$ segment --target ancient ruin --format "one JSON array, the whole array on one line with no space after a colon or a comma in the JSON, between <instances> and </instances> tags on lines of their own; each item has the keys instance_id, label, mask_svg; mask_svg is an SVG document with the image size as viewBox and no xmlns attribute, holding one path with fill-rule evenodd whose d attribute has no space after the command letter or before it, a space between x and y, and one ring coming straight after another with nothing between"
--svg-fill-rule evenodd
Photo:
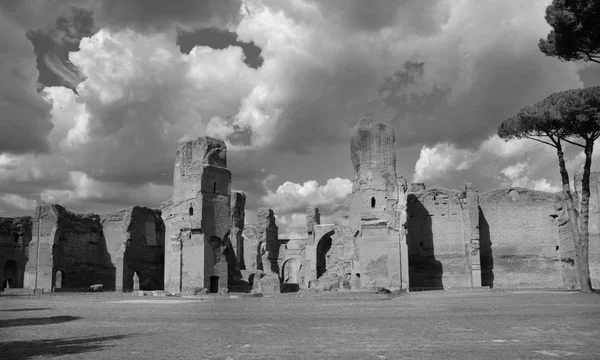
<instances>
[{"instance_id":1,"label":"ancient ruin","mask_svg":"<svg viewBox=\"0 0 600 360\"><path fill-rule=\"evenodd\" d=\"M574 246L560 193L550 193L521 188L508 188L479 193L469 184L458 190L426 187L423 183L408 184L404 178L396 174L395 129L389 125L362 118L350 140L350 158L354 168L352 193L334 210L332 224L321 223L321 212L315 207L306 208L306 237L302 239L280 239L273 209L258 208L255 224L245 224L246 195L232 190L232 175L227 166L227 148L222 140L204 137L182 144L175 156L173 196L157 210L137 206L107 214L75 214L58 205L37 206L32 217L0 218L0 275L3 289L23 288L64 291L94 288L114 291L163 290L172 293L203 293L260 291L266 294L312 289L316 291L389 289L408 290L484 287L525 287L578 288L574 265ZM590 227L590 267L593 287L600 288L600 173L591 176ZM581 176L575 176L576 194L581 193Z\"/></svg>"},{"instance_id":2,"label":"ancient ruin","mask_svg":"<svg viewBox=\"0 0 600 360\"><path fill-rule=\"evenodd\" d=\"M114 290L133 290L133 278L137 277L141 288L154 289L163 287L164 226L159 212L148 208L134 207L107 214L75 214L58 205L42 205L35 208L34 216L15 219L3 219L2 225L10 239L2 237L2 253L4 268L2 275L5 283L3 287L21 287L51 291L63 291L88 289L92 286L101 284L103 289Z\"/></svg>"}]
</instances>

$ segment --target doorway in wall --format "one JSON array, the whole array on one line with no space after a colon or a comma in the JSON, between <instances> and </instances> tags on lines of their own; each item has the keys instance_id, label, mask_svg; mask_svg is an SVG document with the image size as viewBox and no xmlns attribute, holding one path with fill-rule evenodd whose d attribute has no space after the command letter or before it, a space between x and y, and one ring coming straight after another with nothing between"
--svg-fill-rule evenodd
<instances>
[{"instance_id":1,"label":"doorway in wall","mask_svg":"<svg viewBox=\"0 0 600 360\"><path fill-rule=\"evenodd\" d=\"M17 262L13 260L7 260L3 267L3 274L4 279L2 283L2 289L20 287L19 280L19 271Z\"/></svg>"},{"instance_id":2,"label":"doorway in wall","mask_svg":"<svg viewBox=\"0 0 600 360\"><path fill-rule=\"evenodd\" d=\"M334 233L334 231L330 231L323 236L319 241L317 245L317 251L316 258L317 262L316 267L317 274L317 279L321 277L327 270L327 255L331 248L332 244L332 239L331 237Z\"/></svg>"},{"instance_id":3,"label":"doorway in wall","mask_svg":"<svg viewBox=\"0 0 600 360\"><path fill-rule=\"evenodd\" d=\"M219 277L217 276L210 276L210 287L209 292L212 293L218 293L219 289Z\"/></svg>"}]
</instances>

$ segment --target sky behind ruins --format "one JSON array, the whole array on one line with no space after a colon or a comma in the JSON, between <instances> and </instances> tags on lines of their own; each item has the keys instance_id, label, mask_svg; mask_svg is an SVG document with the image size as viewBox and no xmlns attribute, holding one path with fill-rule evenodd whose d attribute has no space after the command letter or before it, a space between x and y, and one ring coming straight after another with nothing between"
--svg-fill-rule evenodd
<instances>
[{"instance_id":1,"label":"sky behind ruins","mask_svg":"<svg viewBox=\"0 0 600 360\"><path fill-rule=\"evenodd\" d=\"M550 0L377 0L368 2L360 0L209 0L205 1L113 0L0 0L0 111L0 217L27 214L40 202L59 203L76 212L105 212L133 205L157 206L171 196L174 153L178 142L207 134L228 140L228 164L233 174L233 187L248 194L247 219L259 205L274 208L282 234L300 233L304 224L303 210L308 204L320 206L326 216L351 190L352 168L349 155L349 136L358 119L366 114L396 126L398 174L429 185L458 188L471 181L480 192L510 185L549 191L559 190L556 157L550 148L527 141L502 142L494 135L499 123L522 107L557 91L600 84L600 68L580 63L564 63L539 53L536 42L550 31L543 14ZM579 169L583 159L577 148L568 152L569 170Z\"/></svg>"}]
</instances>

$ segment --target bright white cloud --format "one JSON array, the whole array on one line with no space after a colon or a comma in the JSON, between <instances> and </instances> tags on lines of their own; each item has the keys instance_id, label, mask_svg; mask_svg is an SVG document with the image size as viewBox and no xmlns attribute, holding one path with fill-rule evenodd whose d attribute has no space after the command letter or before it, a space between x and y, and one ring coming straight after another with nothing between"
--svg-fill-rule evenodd
<instances>
[{"instance_id":1,"label":"bright white cloud","mask_svg":"<svg viewBox=\"0 0 600 360\"><path fill-rule=\"evenodd\" d=\"M61 145L61 149L70 160L72 170L83 172L96 179L127 182L164 181L162 174L171 172L173 156L178 141L191 139L206 134L208 120L228 116L239 108L243 97L250 91L256 71L243 64L243 53L239 47L231 47L221 50L199 47L194 48L189 55L181 54L173 38L164 34L140 35L129 30L117 33L102 30L90 38L84 38L80 45L81 50L70 55L71 62L80 69L87 79L77 86L77 102L83 105L76 117L76 122ZM215 134L212 125L210 133Z\"/></svg>"},{"instance_id":2,"label":"bright white cloud","mask_svg":"<svg viewBox=\"0 0 600 360\"><path fill-rule=\"evenodd\" d=\"M306 207L310 205L315 206L322 206L330 209L334 206L342 202L352 191L352 182L347 179L335 178L333 179L328 179L325 185L319 186L317 181L312 180L299 184L291 182L286 182L279 186L275 192L270 191L261 200L264 205L274 210L276 214L288 214L294 212L303 212Z\"/></svg>"},{"instance_id":3,"label":"bright white cloud","mask_svg":"<svg viewBox=\"0 0 600 360\"><path fill-rule=\"evenodd\" d=\"M23 114L12 117L23 119L33 140L18 139L29 147L20 151L52 151L44 156L23 155L0 158L0 192L17 195L33 201L41 197L91 207L102 202L116 202L113 193L133 201L145 201L137 195L125 196L132 190L165 192L171 181L174 151L177 142L204 135L228 138L230 149L245 149L230 152L235 187L242 183L254 207L265 203L287 216L309 204L329 207L351 189L348 181L337 183L342 191L313 183L284 183L274 193L260 186L274 156L286 157L286 151L313 151L315 143L322 149L332 142L347 142L350 127L366 112L387 119L396 127L399 146L425 144L419 159L398 159L411 164L416 160L415 178L430 184L471 181L487 188L520 182L541 189L556 186L556 159L551 150L524 140L507 142L490 136L505 117L555 91L581 86L576 65L543 56L537 48L537 41L550 30L544 19L544 10L551 0L522 1L516 0L425 0L403 1L377 0L365 5L365 1L255 0L192 2L179 3L157 12L147 1L99 1L95 18L97 25L110 27L81 42L79 51L71 54L70 60L86 78L77 88L78 95L64 88L49 88L41 95L35 92L36 69L31 45L25 41L24 30L38 23L52 23L59 12L45 6L38 12L35 0L23 0L19 9L10 12L11 19L0 18L3 34L12 34L0 54L16 72L0 70L11 81L0 81L0 107L6 96L19 96L24 100ZM240 47L219 50L198 46L185 56L175 44L174 25L183 26L225 24L238 34L239 40L260 45L264 62L258 70L246 67ZM501 171L522 161L530 165L514 180ZM384 109L380 92L387 79L390 86ZM408 61L424 64L407 72L402 66ZM569 155L570 167L580 166L581 159ZM15 135L22 129L12 124L11 129ZM7 134L0 123L0 139Z\"/></svg>"},{"instance_id":4,"label":"bright white cloud","mask_svg":"<svg viewBox=\"0 0 600 360\"><path fill-rule=\"evenodd\" d=\"M475 159L475 155L469 150L456 149L453 145L445 143L431 148L425 146L422 148L420 156L415 166L415 172L413 180L416 182L421 182L427 179L435 178L451 170L464 170L469 168L471 163Z\"/></svg>"},{"instance_id":5,"label":"bright white cloud","mask_svg":"<svg viewBox=\"0 0 600 360\"><path fill-rule=\"evenodd\" d=\"M416 164L413 181L424 182L428 185L455 186L460 183L473 182L478 188L489 189L512 186L530 188L542 191L559 191L561 186L556 152L554 148L527 139L505 142L495 135L482 142L475 150L460 149L453 145L441 144L431 147L424 146L421 150L420 156ZM565 158L571 178L582 169L584 157L579 148L568 145L565 149ZM593 162L600 158L600 154L596 154Z\"/></svg>"}]
</instances>

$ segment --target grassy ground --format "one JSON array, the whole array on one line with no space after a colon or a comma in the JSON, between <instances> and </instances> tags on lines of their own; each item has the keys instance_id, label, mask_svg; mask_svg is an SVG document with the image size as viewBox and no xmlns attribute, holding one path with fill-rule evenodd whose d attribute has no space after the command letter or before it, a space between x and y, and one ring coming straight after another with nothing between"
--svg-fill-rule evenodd
<instances>
[{"instance_id":1,"label":"grassy ground","mask_svg":"<svg viewBox=\"0 0 600 360\"><path fill-rule=\"evenodd\" d=\"M242 298L227 300L150 299L141 297L108 295L14 298L0 297L0 359L60 358L65 359L373 359L549 359L558 358L581 359L600 359L600 295L565 292L520 291L468 293L434 292L412 293L387 301L384 296L359 297L333 296L317 298L305 298L287 294L274 298Z\"/></svg>"}]
</instances>

